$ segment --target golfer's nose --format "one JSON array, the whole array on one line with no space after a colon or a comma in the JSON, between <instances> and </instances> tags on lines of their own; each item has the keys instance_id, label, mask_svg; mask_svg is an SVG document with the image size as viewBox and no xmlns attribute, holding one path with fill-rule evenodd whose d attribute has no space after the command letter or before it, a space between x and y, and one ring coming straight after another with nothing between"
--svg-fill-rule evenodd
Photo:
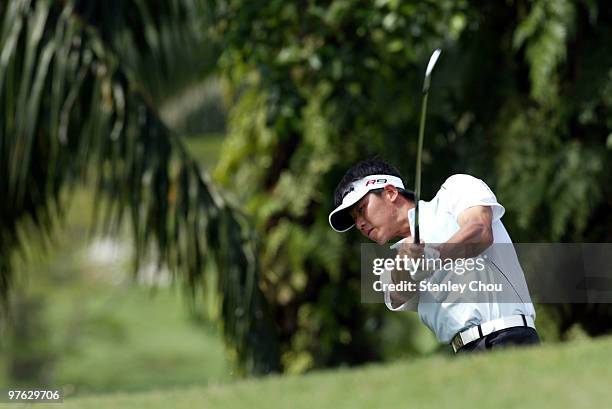
<instances>
[{"instance_id":1,"label":"golfer's nose","mask_svg":"<svg viewBox=\"0 0 612 409\"><path fill-rule=\"evenodd\" d=\"M366 223L362 216L358 216L355 222L355 223L358 229L363 233L365 229L366 225Z\"/></svg>"}]
</instances>

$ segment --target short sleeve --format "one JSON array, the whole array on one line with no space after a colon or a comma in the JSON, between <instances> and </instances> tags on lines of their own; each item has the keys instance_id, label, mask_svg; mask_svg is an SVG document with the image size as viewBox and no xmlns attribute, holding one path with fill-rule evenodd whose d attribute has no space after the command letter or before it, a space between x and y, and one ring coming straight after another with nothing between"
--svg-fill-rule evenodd
<instances>
[{"instance_id":1,"label":"short sleeve","mask_svg":"<svg viewBox=\"0 0 612 409\"><path fill-rule=\"evenodd\" d=\"M384 291L384 300L385 304L389 310L394 311L417 311L418 307L418 302L419 298L418 296L418 292L415 292L415 295L413 296L400 306L394 308L391 301L391 295L389 291ZM385 270L381 275L381 282L384 284L388 284L392 283L390 270Z\"/></svg>"},{"instance_id":2,"label":"short sleeve","mask_svg":"<svg viewBox=\"0 0 612 409\"><path fill-rule=\"evenodd\" d=\"M471 207L478 206L491 206L493 215L493 221L499 220L505 212L504 208L497 200L493 192L485 182L472 176L465 174L456 174L448 178L441 187L440 192L449 212L456 218L465 210Z\"/></svg>"}]
</instances>

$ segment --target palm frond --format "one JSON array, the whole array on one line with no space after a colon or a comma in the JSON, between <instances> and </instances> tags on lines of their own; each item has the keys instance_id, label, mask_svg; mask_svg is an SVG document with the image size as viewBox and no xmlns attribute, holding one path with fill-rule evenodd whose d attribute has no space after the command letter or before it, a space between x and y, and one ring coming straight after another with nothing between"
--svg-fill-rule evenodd
<instances>
[{"instance_id":1,"label":"palm frond","mask_svg":"<svg viewBox=\"0 0 612 409\"><path fill-rule=\"evenodd\" d=\"M194 291L206 288L209 276L215 274L221 301L221 315L225 337L236 353L240 363L247 372L264 373L280 368L274 330L269 320L264 299L258 287L258 268L255 258L257 241L240 212L228 204L186 152L180 139L160 121L154 102L166 88L151 86L157 93L154 98L148 92L147 77L140 76L148 63L159 64L166 68L150 70L158 80L175 75L171 42L190 37L194 28L189 16L200 11L201 3L197 0L88 2L14 0L0 7L0 182L0 214L2 225L0 237L0 294L5 300L10 288L10 253L20 246L17 227L20 220L30 216L39 228L48 234L53 230L52 220L63 207L61 192L79 180L93 181L97 194L107 199L108 206L98 207L97 213L102 225L114 232L127 211L133 232L137 261L151 251ZM107 7L109 15L96 13ZM122 40L132 45L121 49ZM200 67L192 66L193 76ZM215 268L204 271L212 263Z\"/></svg>"}]
</instances>

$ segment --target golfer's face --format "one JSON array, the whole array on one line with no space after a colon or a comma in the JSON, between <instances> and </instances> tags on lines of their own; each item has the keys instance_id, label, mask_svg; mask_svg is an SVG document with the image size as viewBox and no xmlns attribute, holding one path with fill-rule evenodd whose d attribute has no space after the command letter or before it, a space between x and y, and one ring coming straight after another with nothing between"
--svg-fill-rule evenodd
<instances>
[{"instance_id":1,"label":"golfer's face","mask_svg":"<svg viewBox=\"0 0 612 409\"><path fill-rule=\"evenodd\" d=\"M350 213L354 220L356 226L361 232L365 236L379 244L383 244L393 237L394 226L393 225L395 220L394 213L394 208L386 199L386 193L376 194L371 192L366 195L351 208Z\"/></svg>"}]
</instances>

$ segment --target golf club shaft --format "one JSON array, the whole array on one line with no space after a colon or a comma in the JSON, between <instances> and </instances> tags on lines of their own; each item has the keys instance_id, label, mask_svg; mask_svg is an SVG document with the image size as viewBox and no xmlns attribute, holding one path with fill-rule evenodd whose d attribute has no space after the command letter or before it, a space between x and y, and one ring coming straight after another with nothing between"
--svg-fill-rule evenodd
<instances>
[{"instance_id":1,"label":"golf club shaft","mask_svg":"<svg viewBox=\"0 0 612 409\"><path fill-rule=\"evenodd\" d=\"M414 193L415 197L415 221L414 226L415 227L414 240L415 244L420 242L419 220L419 203L421 191L421 167L423 143L428 96L428 86L424 91L422 103L421 112L419 131L417 153L416 173L415 180L415 189Z\"/></svg>"},{"instance_id":2,"label":"golf club shaft","mask_svg":"<svg viewBox=\"0 0 612 409\"><path fill-rule=\"evenodd\" d=\"M431 79L431 74L436 63L441 53L441 49L435 49L431 56L425 73L422 91L423 95L420 120L418 140L416 169L414 194L415 200L414 243L420 243L419 212L419 203L421 192L421 167L425 125L428 97Z\"/></svg>"}]
</instances>

